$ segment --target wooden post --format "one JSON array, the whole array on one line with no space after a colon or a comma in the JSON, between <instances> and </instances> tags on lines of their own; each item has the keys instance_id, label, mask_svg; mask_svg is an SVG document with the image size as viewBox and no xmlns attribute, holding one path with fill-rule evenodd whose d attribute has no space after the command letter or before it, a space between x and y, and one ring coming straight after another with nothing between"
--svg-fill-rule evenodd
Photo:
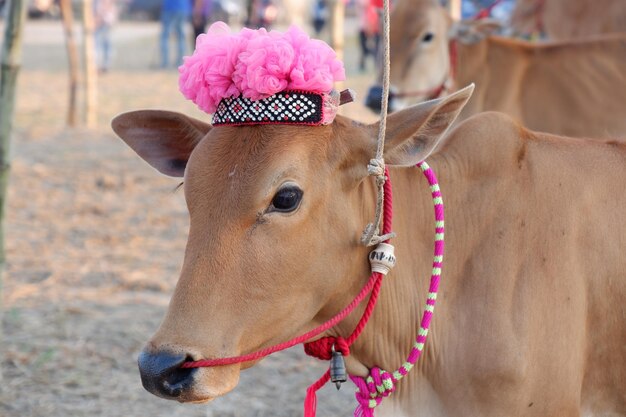
<instances>
[{"instance_id":1,"label":"wooden post","mask_svg":"<svg viewBox=\"0 0 626 417\"><path fill-rule=\"evenodd\" d=\"M6 194L10 169L10 141L14 114L17 78L21 63L21 48L22 34L26 13L26 0L9 0L7 6L8 10L0 60L0 324L2 320L2 288L6 263L4 219L6 204ZM0 348L2 337L2 329L0 325ZM0 383L2 380L2 373L0 369Z\"/></svg>"},{"instance_id":2,"label":"wooden post","mask_svg":"<svg viewBox=\"0 0 626 417\"><path fill-rule=\"evenodd\" d=\"M95 40L94 36L95 28L94 9L92 0L83 0L83 40L84 62L84 89L85 93L84 112L85 123L88 128L95 128L97 125L97 107L98 101L97 70L95 48Z\"/></svg>"},{"instance_id":3,"label":"wooden post","mask_svg":"<svg viewBox=\"0 0 626 417\"><path fill-rule=\"evenodd\" d=\"M343 61L344 51L344 28L345 8L345 4L343 0L329 0L328 5L330 12L330 22L331 46L335 51L339 60Z\"/></svg>"},{"instance_id":4,"label":"wooden post","mask_svg":"<svg viewBox=\"0 0 626 417\"><path fill-rule=\"evenodd\" d=\"M461 20L462 15L461 8L462 4L462 0L448 0L447 6L450 14L453 19L457 21Z\"/></svg>"},{"instance_id":5,"label":"wooden post","mask_svg":"<svg viewBox=\"0 0 626 417\"><path fill-rule=\"evenodd\" d=\"M73 30L74 20L71 0L60 0L60 6L65 36L65 40L68 59L69 88L67 117L66 122L68 126L73 127L77 126L77 95L79 79L79 61L77 48Z\"/></svg>"}]
</instances>

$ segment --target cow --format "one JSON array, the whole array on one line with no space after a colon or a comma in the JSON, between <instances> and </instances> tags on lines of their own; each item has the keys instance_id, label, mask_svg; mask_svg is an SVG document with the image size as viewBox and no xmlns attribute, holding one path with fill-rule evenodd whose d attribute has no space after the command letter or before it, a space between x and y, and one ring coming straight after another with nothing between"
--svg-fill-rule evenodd
<instances>
[{"instance_id":1,"label":"cow","mask_svg":"<svg viewBox=\"0 0 626 417\"><path fill-rule=\"evenodd\" d=\"M442 94L472 82L476 83L476 92L461 116L461 120L478 112L491 110L504 112L521 121L524 126L535 130L575 137L626 138L626 34L610 35L589 40L539 44L490 35L496 26L490 21L460 22L454 26L444 7L431 0L398 0L391 15L390 38L391 83L392 91L390 106L392 110ZM377 111L380 105L380 94L376 93L367 105Z\"/></svg>"},{"instance_id":2,"label":"cow","mask_svg":"<svg viewBox=\"0 0 626 417\"><path fill-rule=\"evenodd\" d=\"M510 21L513 31L518 34L525 35L530 35L534 33L544 33L550 40L558 40L581 39L600 34L622 32L626 32L626 3L622 0L517 0Z\"/></svg>"},{"instance_id":3,"label":"cow","mask_svg":"<svg viewBox=\"0 0 626 417\"><path fill-rule=\"evenodd\" d=\"M377 410L377 416L626 416L626 192L626 143L560 137L528 130L505 114L489 112L473 116L447 131L471 96L472 86L445 97L418 104L389 115L384 153L394 192L394 224L397 265L384 280L376 310L346 360L348 373L364 377L374 365L391 371L401 365L416 335L420 312L428 290L434 235L432 199L428 185L414 164L426 159L437 174L446 206L446 253L438 303L427 344L419 363ZM237 356L284 341L325 322L350 302L369 278L368 251L360 242L361 232L374 213L376 185L365 167L376 147L378 124L363 124L340 115L327 126L254 125L250 126L216 126L170 111L143 110L118 115L112 123L115 132L148 163L166 175L184 177L184 192L190 216L189 236L180 277L163 322L140 354L139 367L144 386L156 396L192 403L207 402L236 388L241 371L257 362L193 369L181 368L186 361ZM352 331L363 306L324 335L346 336Z\"/></svg>"}]
</instances>

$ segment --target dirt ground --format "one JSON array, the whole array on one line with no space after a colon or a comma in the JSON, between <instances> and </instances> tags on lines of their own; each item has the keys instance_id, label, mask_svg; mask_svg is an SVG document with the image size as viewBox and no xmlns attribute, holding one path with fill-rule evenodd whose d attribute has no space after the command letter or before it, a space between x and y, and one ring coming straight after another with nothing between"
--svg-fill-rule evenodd
<instances>
[{"instance_id":1,"label":"dirt ground","mask_svg":"<svg viewBox=\"0 0 626 417\"><path fill-rule=\"evenodd\" d=\"M99 78L99 130L66 129L64 125L67 97L67 75L60 23L47 21L27 23L12 147L13 159L6 225L8 268L3 291L3 382L0 386L0 417L130 416L189 416L300 416L306 387L324 372L326 364L304 356L299 347L277 354L242 374L241 383L234 392L207 405L184 405L156 398L142 389L135 362L139 351L160 323L177 278L186 241L187 215L181 191L174 191L179 181L159 175L122 144L108 127L112 117L120 112L142 108L167 108L206 118L178 93L176 71L156 71L158 26L152 23L120 24L114 31L115 57L112 70ZM351 415L354 406L353 387L348 384L338 393L329 385L318 396L318 415ZM348 86L356 89L362 99L373 72L358 74L356 70L356 43L349 38L347 48ZM358 102L344 109L362 120L375 118Z\"/></svg>"}]
</instances>

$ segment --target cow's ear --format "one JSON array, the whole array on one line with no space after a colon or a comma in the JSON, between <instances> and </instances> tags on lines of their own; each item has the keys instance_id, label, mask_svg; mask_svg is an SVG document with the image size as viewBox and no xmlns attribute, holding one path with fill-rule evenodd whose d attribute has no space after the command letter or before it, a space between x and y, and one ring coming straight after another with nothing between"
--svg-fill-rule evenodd
<instances>
[{"instance_id":1,"label":"cow's ear","mask_svg":"<svg viewBox=\"0 0 626 417\"><path fill-rule=\"evenodd\" d=\"M138 155L163 174L176 177L182 177L189 157L195 147L212 127L208 124L175 112L155 110L141 110L120 114L112 120L112 127L116 134L130 146Z\"/></svg>"},{"instance_id":2,"label":"cow's ear","mask_svg":"<svg viewBox=\"0 0 626 417\"><path fill-rule=\"evenodd\" d=\"M385 162L391 165L411 166L423 161L431 154L450 126L454 121L469 99L474 89L474 83L446 97L418 104L400 111L390 114L387 119L384 154ZM378 123L370 126L372 136L377 133Z\"/></svg>"}]
</instances>

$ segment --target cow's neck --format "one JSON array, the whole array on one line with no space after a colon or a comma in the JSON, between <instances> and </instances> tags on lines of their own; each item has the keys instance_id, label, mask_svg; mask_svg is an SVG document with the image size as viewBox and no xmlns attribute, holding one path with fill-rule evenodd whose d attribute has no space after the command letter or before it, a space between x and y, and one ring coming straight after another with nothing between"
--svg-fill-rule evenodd
<instances>
[{"instance_id":1,"label":"cow's neck","mask_svg":"<svg viewBox=\"0 0 626 417\"><path fill-rule=\"evenodd\" d=\"M424 352L409 376L399 383L396 392L383 403L388 411L377 415L399 415L415 408L433 411L423 415L441 415L435 385L446 360L446 352L443 341L454 328L454 310L447 295L463 280L463 265L474 249L473 240L464 238L481 236L490 226L483 215L493 202L480 196L479 189L497 185L504 194L508 183L504 171L517 168L521 143L512 139L519 128L496 113L488 113L465 122L452 133L438 154L428 158L428 163L437 174L446 208L446 251L439 297L440 301L435 310ZM353 346L351 358L346 361L349 372L362 376L372 367L377 366L391 372L404 363L415 339L426 300L432 263L434 235L434 218L432 200L428 183L418 168L392 168L390 174L393 186L394 216L393 229L398 235L393 240L398 261L392 273L385 278L378 304L372 317L361 336ZM346 337L351 333L360 315L362 308L338 326L335 333ZM362 206L373 206L375 191L371 181L367 181L360 196ZM346 295L342 305L348 304L350 295ZM493 154L503 156L494 161ZM488 140L495 135L499 141ZM360 274L368 276L365 268Z\"/></svg>"},{"instance_id":2,"label":"cow's neck","mask_svg":"<svg viewBox=\"0 0 626 417\"><path fill-rule=\"evenodd\" d=\"M398 234L391 242L395 247L398 262L392 273L385 277L379 299L375 311L361 336L351 348L351 355L346 361L349 373L364 376L368 369L376 366L389 371L394 371L405 362L416 336L423 309L425 305L432 265L434 234L434 222L433 205L428 183L418 168L392 168L390 172L393 188L394 211L393 230ZM433 323L427 344L430 345L408 378L398 385L396 399L409 398L399 392L405 391L414 393L418 385L428 384L428 371L434 361L437 350L437 325ZM352 332L364 306L338 326L332 334L346 337ZM373 206L375 201L375 192L372 181L365 180L360 197L363 206ZM403 409L402 405L391 399L387 402L395 411L394 415L399 415L399 407ZM445 169L434 159L428 161L435 164L434 168L440 170ZM365 268L361 273L364 279L368 273ZM347 295L341 303L345 304L350 301Z\"/></svg>"},{"instance_id":3,"label":"cow's neck","mask_svg":"<svg viewBox=\"0 0 626 417\"><path fill-rule=\"evenodd\" d=\"M526 69L523 47L512 47L510 42L497 37L489 37L473 44L458 42L457 51L457 70L455 84L455 89L460 89L472 83L476 85L472 97L462 112L461 120L479 112L493 110L501 111L518 118L524 115L517 114L519 110L520 84L515 82ZM500 88L507 85L511 88Z\"/></svg>"}]
</instances>

